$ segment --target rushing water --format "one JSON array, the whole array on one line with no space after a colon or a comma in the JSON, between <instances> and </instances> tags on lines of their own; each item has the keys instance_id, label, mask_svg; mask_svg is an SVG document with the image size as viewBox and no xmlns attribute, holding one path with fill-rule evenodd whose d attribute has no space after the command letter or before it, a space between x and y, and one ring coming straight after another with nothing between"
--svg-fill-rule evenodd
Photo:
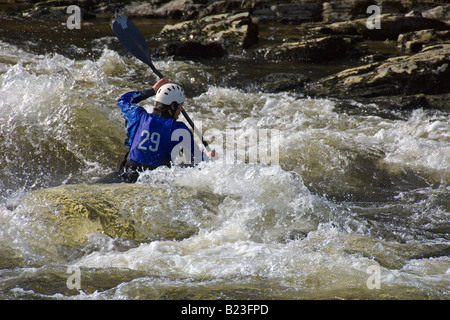
<instances>
[{"instance_id":1,"label":"rushing water","mask_svg":"<svg viewBox=\"0 0 450 320\"><path fill-rule=\"evenodd\" d=\"M125 153L123 119L114 101L123 93L152 85L157 80L149 68L133 58L125 57L111 35L105 31L77 43L50 41L46 38L2 40L0 46L0 299L399 299L450 299L450 199L450 129L449 114L443 111L416 110L407 114L379 112L375 105L355 105L352 112L340 107L337 100L313 99L290 93L268 94L244 91L226 85L224 78L237 75L248 62L199 62L158 60L154 63L161 72L184 86L189 93L185 108L193 120L200 125L221 156L217 161L186 169L176 167L143 174L135 186L104 186L91 183L116 168ZM123 209L145 236L135 239L71 229L71 243L58 240L66 235L58 227L49 232L44 208L49 208L53 222L64 218L55 207L35 194L61 186L66 194L87 191L84 196L116 191ZM248 139L247 144L227 145L226 141L236 141L261 129L278 136L276 161L263 163L238 156L234 149L256 153L264 141ZM70 287L68 280L75 269L80 272L79 290ZM161 235L174 225L171 237ZM142 104L151 110L153 99ZM263 71L267 65L253 67Z\"/></svg>"}]
</instances>

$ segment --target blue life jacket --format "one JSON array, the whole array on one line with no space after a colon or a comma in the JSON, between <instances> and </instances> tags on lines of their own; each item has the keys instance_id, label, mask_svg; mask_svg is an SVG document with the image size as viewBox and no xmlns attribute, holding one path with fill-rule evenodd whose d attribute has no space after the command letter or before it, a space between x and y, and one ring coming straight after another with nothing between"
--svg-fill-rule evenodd
<instances>
[{"instance_id":1,"label":"blue life jacket","mask_svg":"<svg viewBox=\"0 0 450 320\"><path fill-rule=\"evenodd\" d=\"M176 121L172 118L166 118L147 113L145 109L137 104L141 101L141 93L138 91L132 91L121 96L118 101L119 106L127 120L127 139L124 144L130 147L129 158L136 162L147 165L167 165L168 162L176 160L173 157L178 155L178 151L182 149L185 156L189 164L196 164L201 161L207 160L208 157L202 152L194 141L193 134L183 122Z\"/></svg>"},{"instance_id":2,"label":"blue life jacket","mask_svg":"<svg viewBox=\"0 0 450 320\"><path fill-rule=\"evenodd\" d=\"M137 126L134 137L131 141L131 144L129 158L136 162L149 165L160 165L167 164L171 159L171 152L174 146L173 142L171 140L174 119L160 117L147 113L142 114Z\"/></svg>"}]
</instances>

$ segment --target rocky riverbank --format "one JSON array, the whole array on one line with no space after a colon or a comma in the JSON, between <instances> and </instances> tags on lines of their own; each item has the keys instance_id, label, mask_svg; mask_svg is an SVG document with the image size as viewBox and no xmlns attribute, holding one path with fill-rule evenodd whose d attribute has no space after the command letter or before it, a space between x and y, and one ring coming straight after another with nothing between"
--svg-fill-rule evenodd
<instances>
[{"instance_id":1,"label":"rocky riverbank","mask_svg":"<svg viewBox=\"0 0 450 320\"><path fill-rule=\"evenodd\" d=\"M305 63L351 65L356 66L320 79L311 80L307 75L295 73L277 73L254 79L231 79L230 85L269 92L291 91L314 96L322 96L363 101L377 101L380 106L399 108L431 108L448 109L450 92L450 5L442 1L315 1L269 1L263 0L241 1L176 0L172 1L156 0L135 2L127 1L62 0L33 3L16 0L16 4L3 5L7 14L18 14L30 19L41 18L67 18L66 8L70 4L79 5L83 13L83 19L94 19L117 12L125 14L133 18L166 18L176 19L175 23L166 25L152 41L157 47L155 55L172 56L176 59L225 59L231 56L239 56L251 61L301 61Z\"/></svg>"}]
</instances>

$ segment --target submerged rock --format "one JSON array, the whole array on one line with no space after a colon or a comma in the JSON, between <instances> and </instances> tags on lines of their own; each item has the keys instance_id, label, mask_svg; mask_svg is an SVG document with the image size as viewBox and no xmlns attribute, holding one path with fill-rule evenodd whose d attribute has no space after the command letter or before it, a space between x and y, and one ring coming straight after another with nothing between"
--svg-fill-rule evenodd
<instances>
[{"instance_id":1,"label":"submerged rock","mask_svg":"<svg viewBox=\"0 0 450 320\"><path fill-rule=\"evenodd\" d=\"M417 109L433 109L437 110L448 111L450 99L450 93L443 93L445 94L431 95L420 94L410 95L388 96L382 96L366 98L358 98L359 102L365 105L375 104L380 111L387 110L405 110L405 111Z\"/></svg>"},{"instance_id":2,"label":"submerged rock","mask_svg":"<svg viewBox=\"0 0 450 320\"><path fill-rule=\"evenodd\" d=\"M385 241L357 235L349 235L346 239L343 245L345 251L349 253L358 253L375 261L384 267L391 269L401 269L410 259L418 259L434 257L447 256L450 250L450 246L448 243L432 244L422 243L413 241L404 243L400 243Z\"/></svg>"},{"instance_id":3,"label":"submerged rock","mask_svg":"<svg viewBox=\"0 0 450 320\"><path fill-rule=\"evenodd\" d=\"M32 217L36 223L41 225L44 234L51 238L51 243L66 246L73 246L88 243L88 234L101 233L113 238L131 239L139 242L146 241L172 239L182 239L190 236L197 231L197 227L188 225L179 214L178 210L184 209L184 200L191 196L191 191L183 189L175 193L167 188L161 188L145 185L120 183L122 184L88 185L84 184L74 185L67 185L35 191L26 196L16 211L25 216Z\"/></svg>"}]
</instances>

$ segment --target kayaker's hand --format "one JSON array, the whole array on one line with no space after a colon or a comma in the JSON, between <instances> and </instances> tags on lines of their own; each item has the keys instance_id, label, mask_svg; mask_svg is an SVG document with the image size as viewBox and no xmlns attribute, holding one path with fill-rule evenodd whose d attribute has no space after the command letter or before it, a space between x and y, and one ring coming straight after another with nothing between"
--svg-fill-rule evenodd
<instances>
[{"instance_id":1,"label":"kayaker's hand","mask_svg":"<svg viewBox=\"0 0 450 320\"><path fill-rule=\"evenodd\" d=\"M169 83L169 81L167 77L165 77L161 79L153 86L153 88L155 92L156 94L157 92L161 86L162 86L167 83Z\"/></svg>"},{"instance_id":2,"label":"kayaker's hand","mask_svg":"<svg viewBox=\"0 0 450 320\"><path fill-rule=\"evenodd\" d=\"M213 160L217 159L216 156L216 150L215 149L211 150L212 151L206 153L206 155L212 159L215 159Z\"/></svg>"}]
</instances>

